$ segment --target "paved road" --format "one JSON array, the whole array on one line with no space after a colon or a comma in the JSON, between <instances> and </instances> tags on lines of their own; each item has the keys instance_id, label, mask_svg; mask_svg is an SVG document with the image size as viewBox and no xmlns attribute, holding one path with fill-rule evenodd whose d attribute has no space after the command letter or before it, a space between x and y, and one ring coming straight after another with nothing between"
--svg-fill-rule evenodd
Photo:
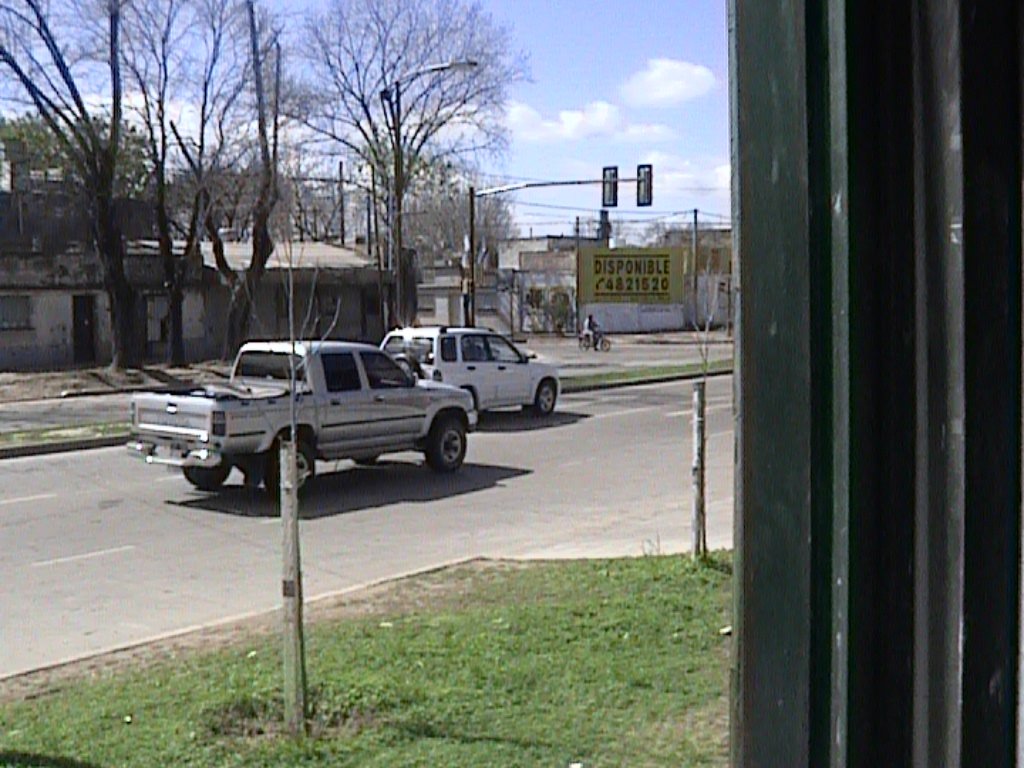
<instances>
[{"instance_id":1,"label":"paved road","mask_svg":"<svg viewBox=\"0 0 1024 768\"><path fill-rule=\"evenodd\" d=\"M417 454L400 454L383 466L367 469L340 462L335 472L319 478L303 502L302 540L306 595L311 597L471 556L534 558L639 555L646 551L677 552L689 549L690 384L678 382L565 396L551 421L539 421L516 412L489 414L471 438L467 464L456 476L430 474ZM278 607L281 529L274 506L263 494L242 488L237 477L219 496L197 493L180 476L140 464L116 448L0 461L0 651L0 677L210 622ZM731 380L720 376L709 386L709 537L712 547L731 546L732 466Z\"/></svg>"}]
</instances>

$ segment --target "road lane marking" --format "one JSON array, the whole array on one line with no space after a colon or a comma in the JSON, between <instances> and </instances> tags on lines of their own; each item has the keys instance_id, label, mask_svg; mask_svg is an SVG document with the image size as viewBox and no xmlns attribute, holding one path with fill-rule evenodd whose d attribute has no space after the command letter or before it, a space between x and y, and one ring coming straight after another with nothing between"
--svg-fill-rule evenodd
<instances>
[{"instance_id":1,"label":"road lane marking","mask_svg":"<svg viewBox=\"0 0 1024 768\"><path fill-rule=\"evenodd\" d=\"M721 412L731 410L731 404L725 404L723 405L707 405L705 409L705 413ZM669 412L665 414L668 417L673 418L692 414L693 410L692 407L687 409Z\"/></svg>"},{"instance_id":2,"label":"road lane marking","mask_svg":"<svg viewBox=\"0 0 1024 768\"><path fill-rule=\"evenodd\" d=\"M643 407L596 414L590 418L600 418L615 417L658 410L659 406L649 406L647 407Z\"/></svg>"},{"instance_id":3,"label":"road lane marking","mask_svg":"<svg viewBox=\"0 0 1024 768\"><path fill-rule=\"evenodd\" d=\"M0 500L0 506L44 500L57 498L57 494L39 494L37 495L8 499Z\"/></svg>"},{"instance_id":4,"label":"road lane marking","mask_svg":"<svg viewBox=\"0 0 1024 768\"><path fill-rule=\"evenodd\" d=\"M136 549L134 545L124 545L124 546L90 552L76 555L33 562L31 567L41 567L62 564L116 554Z\"/></svg>"}]
</instances>

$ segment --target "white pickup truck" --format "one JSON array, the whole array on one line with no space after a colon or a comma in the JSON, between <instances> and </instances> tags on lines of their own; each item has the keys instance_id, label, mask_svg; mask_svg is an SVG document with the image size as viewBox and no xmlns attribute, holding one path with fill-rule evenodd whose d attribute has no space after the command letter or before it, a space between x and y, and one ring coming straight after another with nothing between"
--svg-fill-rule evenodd
<instances>
[{"instance_id":1,"label":"white pickup truck","mask_svg":"<svg viewBox=\"0 0 1024 768\"><path fill-rule=\"evenodd\" d=\"M476 427L477 416L471 395L455 387L416 379L378 348L369 345L335 341L295 342L294 351L291 342L246 342L239 351L228 382L176 391L135 394L130 403L131 439L126 446L131 453L149 463L180 467L186 479L200 490L217 491L235 466L244 473L247 485L263 483L272 494L279 488L278 445L290 432L291 417L290 388L292 361L296 372L296 404L298 475L299 487L314 476L316 460L352 459L359 463L371 464L383 453L407 450L423 450L428 465L438 473L458 470L466 456L467 434Z\"/></svg>"}]
</instances>

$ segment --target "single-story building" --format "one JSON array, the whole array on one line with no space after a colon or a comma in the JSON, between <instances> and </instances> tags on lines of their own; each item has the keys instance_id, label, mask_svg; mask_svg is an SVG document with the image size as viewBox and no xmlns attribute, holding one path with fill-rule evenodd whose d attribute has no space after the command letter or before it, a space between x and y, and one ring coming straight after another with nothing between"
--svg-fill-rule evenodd
<instances>
[{"instance_id":1,"label":"single-story building","mask_svg":"<svg viewBox=\"0 0 1024 768\"><path fill-rule=\"evenodd\" d=\"M0 246L0 370L58 369L71 366L105 364L111 360L111 328L108 300L97 255L73 246L55 256L28 247ZM323 243L281 243L272 255L254 301L250 335L255 338L288 337L289 283L293 287L296 334L320 337L378 340L384 335L379 288L389 289L390 276L378 274L376 263L362 251ZM219 357L231 295L226 282L217 270L211 246L203 244L203 263L189 265L184 279L183 332L186 359L192 361ZM125 266L128 278L143 300L137 304L138 323L145 326L145 360L156 362L166 358L168 338L168 297L155 241L136 241L129 244ZM227 243L224 257L234 270L244 270L251 258L251 243Z\"/></svg>"}]
</instances>

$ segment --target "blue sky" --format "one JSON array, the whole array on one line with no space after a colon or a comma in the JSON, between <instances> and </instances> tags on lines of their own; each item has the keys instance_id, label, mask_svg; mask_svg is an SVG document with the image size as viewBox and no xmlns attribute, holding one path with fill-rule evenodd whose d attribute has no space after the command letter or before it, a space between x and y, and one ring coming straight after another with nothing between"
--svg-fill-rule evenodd
<instances>
[{"instance_id":1,"label":"blue sky","mask_svg":"<svg viewBox=\"0 0 1024 768\"><path fill-rule=\"evenodd\" d=\"M730 210L729 177L727 27L725 0L478 0L498 24L508 29L514 46L528 54L530 81L511 85L506 115L513 142L505 157L485 161L480 187L525 180L599 179L603 165L618 165L620 178L634 177L638 163L651 163L654 168L654 205L646 210L635 207L635 184L620 183L619 207L611 211L612 218L638 231L644 222L657 220L666 223L689 221L696 207L706 222L726 222ZM596 221L601 202L600 186L523 190L506 196L513 203L522 234L571 234L575 217ZM322 0L266 0L270 6L296 17L322 5Z\"/></svg>"},{"instance_id":2,"label":"blue sky","mask_svg":"<svg viewBox=\"0 0 1024 768\"><path fill-rule=\"evenodd\" d=\"M618 165L620 177L633 176L638 162L654 164L654 204L651 209L636 209L634 184L622 184L613 220L643 221L694 208L725 216L729 214L728 67L726 7L724 0L621 0L610 2L575 0L481 0L499 24L509 27L516 44L530 56L531 81L511 88L509 117L513 140L509 155L486 166L497 177L536 179L598 178L604 165ZM568 231L575 216L596 217L600 204L599 186L520 191L514 195L518 220L535 234ZM566 206L574 210L540 206Z\"/></svg>"}]
</instances>

